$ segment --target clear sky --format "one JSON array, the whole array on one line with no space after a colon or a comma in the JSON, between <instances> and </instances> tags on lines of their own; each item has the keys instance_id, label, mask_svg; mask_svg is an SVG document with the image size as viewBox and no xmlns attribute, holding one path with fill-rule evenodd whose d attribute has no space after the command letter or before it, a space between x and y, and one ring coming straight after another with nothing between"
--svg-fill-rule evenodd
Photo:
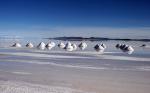
<instances>
[{"instance_id":1,"label":"clear sky","mask_svg":"<svg viewBox=\"0 0 150 93\"><path fill-rule=\"evenodd\" d=\"M118 37L145 38L150 38L150 1L148 0L0 0L0 35L10 35L22 37L44 37L67 36L96 36L105 37L103 36L110 37Z\"/></svg>"}]
</instances>

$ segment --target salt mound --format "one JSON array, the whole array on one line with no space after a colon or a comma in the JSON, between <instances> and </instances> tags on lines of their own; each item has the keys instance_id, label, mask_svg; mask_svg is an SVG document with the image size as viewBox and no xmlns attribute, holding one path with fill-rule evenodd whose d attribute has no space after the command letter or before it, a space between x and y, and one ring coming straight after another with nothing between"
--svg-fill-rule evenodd
<instances>
[{"instance_id":1,"label":"salt mound","mask_svg":"<svg viewBox=\"0 0 150 93\"><path fill-rule=\"evenodd\" d=\"M66 45L62 42L61 41L58 45L58 47L63 49L65 46Z\"/></svg>"},{"instance_id":2,"label":"salt mound","mask_svg":"<svg viewBox=\"0 0 150 93\"><path fill-rule=\"evenodd\" d=\"M88 45L84 42L82 42L77 46L82 50L84 50L87 46Z\"/></svg>"},{"instance_id":3,"label":"salt mound","mask_svg":"<svg viewBox=\"0 0 150 93\"><path fill-rule=\"evenodd\" d=\"M73 51L73 47L71 43L69 42L65 45L64 49L67 51Z\"/></svg>"},{"instance_id":4,"label":"salt mound","mask_svg":"<svg viewBox=\"0 0 150 93\"><path fill-rule=\"evenodd\" d=\"M16 43L11 46L14 47L20 48L21 46L21 44L20 43Z\"/></svg>"},{"instance_id":5,"label":"salt mound","mask_svg":"<svg viewBox=\"0 0 150 93\"><path fill-rule=\"evenodd\" d=\"M47 49L50 50L54 47L55 47L55 43L53 42L49 42L46 46Z\"/></svg>"},{"instance_id":6,"label":"salt mound","mask_svg":"<svg viewBox=\"0 0 150 93\"><path fill-rule=\"evenodd\" d=\"M44 44L46 43L41 42L37 47L38 49L43 50L44 50L46 45Z\"/></svg>"},{"instance_id":7,"label":"salt mound","mask_svg":"<svg viewBox=\"0 0 150 93\"><path fill-rule=\"evenodd\" d=\"M35 46L30 42L26 44L26 47L31 48L33 48Z\"/></svg>"}]
</instances>

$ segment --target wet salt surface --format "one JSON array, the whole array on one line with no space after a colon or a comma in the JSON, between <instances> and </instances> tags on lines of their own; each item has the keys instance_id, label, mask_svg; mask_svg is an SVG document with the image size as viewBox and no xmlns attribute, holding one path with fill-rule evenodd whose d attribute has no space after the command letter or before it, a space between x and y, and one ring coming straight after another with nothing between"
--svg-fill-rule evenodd
<instances>
[{"instance_id":1,"label":"wet salt surface","mask_svg":"<svg viewBox=\"0 0 150 93\"><path fill-rule=\"evenodd\" d=\"M149 93L150 89L150 54L148 49L136 48L133 54L129 55L121 51L114 48L108 48L104 54L99 54L92 50L79 51L79 50L72 52L66 52L62 50L54 50L48 51L46 50L42 51L35 49L29 49L23 48L19 49L11 48L1 48L0 51L0 92L3 93Z\"/></svg>"}]
</instances>

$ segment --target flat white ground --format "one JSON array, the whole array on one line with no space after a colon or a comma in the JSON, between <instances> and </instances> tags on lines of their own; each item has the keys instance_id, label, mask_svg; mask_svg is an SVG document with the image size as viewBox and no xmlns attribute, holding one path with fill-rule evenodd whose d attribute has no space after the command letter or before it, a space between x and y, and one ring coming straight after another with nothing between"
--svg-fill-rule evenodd
<instances>
[{"instance_id":1,"label":"flat white ground","mask_svg":"<svg viewBox=\"0 0 150 93\"><path fill-rule=\"evenodd\" d=\"M57 51L44 51L24 49L6 49L2 48L4 49L0 49L0 93L149 93L150 89L150 53L146 51L144 52L139 51L135 51L133 54L129 55L118 50L110 52L107 51L102 54L92 51L77 51L73 52Z\"/></svg>"}]
</instances>

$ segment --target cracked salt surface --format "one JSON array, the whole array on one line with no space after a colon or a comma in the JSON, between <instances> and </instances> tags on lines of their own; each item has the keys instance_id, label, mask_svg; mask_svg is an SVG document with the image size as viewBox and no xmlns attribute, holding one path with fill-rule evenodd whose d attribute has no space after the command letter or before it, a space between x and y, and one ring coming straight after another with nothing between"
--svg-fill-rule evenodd
<instances>
[{"instance_id":1,"label":"cracked salt surface","mask_svg":"<svg viewBox=\"0 0 150 93\"><path fill-rule=\"evenodd\" d=\"M8 81L0 81L0 93L94 93L92 92L86 92L70 88L65 87L53 86L43 85L37 84L33 84L24 82Z\"/></svg>"}]
</instances>

